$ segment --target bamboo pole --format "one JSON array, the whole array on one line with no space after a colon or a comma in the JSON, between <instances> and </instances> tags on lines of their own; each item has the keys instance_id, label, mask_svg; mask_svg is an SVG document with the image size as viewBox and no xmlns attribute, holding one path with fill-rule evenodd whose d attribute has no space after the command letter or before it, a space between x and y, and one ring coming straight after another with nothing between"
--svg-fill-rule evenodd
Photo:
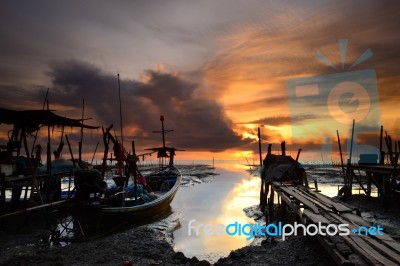
<instances>
[{"instance_id":1,"label":"bamboo pole","mask_svg":"<svg viewBox=\"0 0 400 266\"><path fill-rule=\"evenodd\" d=\"M107 127L105 131L103 126L102 128L103 136L104 150L102 166L102 177L104 178L106 170L107 165L107 161L109 146L110 137L109 139L109 133L113 126L112 124L108 129Z\"/></svg>"},{"instance_id":2,"label":"bamboo pole","mask_svg":"<svg viewBox=\"0 0 400 266\"><path fill-rule=\"evenodd\" d=\"M135 202L135 206L137 203L137 179L135 175L136 175L137 169L136 160L135 143L136 142L132 141L132 151L133 161L132 159L133 167L133 174L134 182L134 186L135 192L134 190Z\"/></svg>"},{"instance_id":3,"label":"bamboo pole","mask_svg":"<svg viewBox=\"0 0 400 266\"><path fill-rule=\"evenodd\" d=\"M78 162L80 167L82 168L83 163L82 162L82 155L83 139L83 122L84 118L85 102L83 98L82 115L82 125L80 133L80 140L78 144L79 146L78 155L79 157Z\"/></svg>"},{"instance_id":4,"label":"bamboo pole","mask_svg":"<svg viewBox=\"0 0 400 266\"><path fill-rule=\"evenodd\" d=\"M342 151L340 138L338 129L337 131L337 135L339 150L340 154L341 166L343 174L344 180L345 185L346 183L346 176L344 164L343 160L343 156Z\"/></svg>"},{"instance_id":5,"label":"bamboo pole","mask_svg":"<svg viewBox=\"0 0 400 266\"><path fill-rule=\"evenodd\" d=\"M380 165L384 165L384 160L385 154L383 150L383 125L381 125L380 136L380 149L379 147L380 153Z\"/></svg>"},{"instance_id":6,"label":"bamboo pole","mask_svg":"<svg viewBox=\"0 0 400 266\"><path fill-rule=\"evenodd\" d=\"M299 157L302 150L301 147L298 151L296 158L296 162L298 162Z\"/></svg>"},{"instance_id":7,"label":"bamboo pole","mask_svg":"<svg viewBox=\"0 0 400 266\"><path fill-rule=\"evenodd\" d=\"M258 140L259 152L260 166L262 166L262 157L261 142L261 138L260 129L258 126Z\"/></svg>"},{"instance_id":8,"label":"bamboo pole","mask_svg":"<svg viewBox=\"0 0 400 266\"><path fill-rule=\"evenodd\" d=\"M10 217L17 215L21 215L25 214L42 209L44 208L57 206L65 203L69 201L70 200L60 200L62 201L58 201L50 203L44 204L26 209L10 213L5 214L0 216L0 220L5 218Z\"/></svg>"},{"instance_id":9,"label":"bamboo pole","mask_svg":"<svg viewBox=\"0 0 400 266\"><path fill-rule=\"evenodd\" d=\"M99 140L96 145L95 150L92 157L91 162L92 165L93 163L93 161L97 151L99 143Z\"/></svg>"},{"instance_id":10,"label":"bamboo pole","mask_svg":"<svg viewBox=\"0 0 400 266\"><path fill-rule=\"evenodd\" d=\"M70 152L70 154L73 164L74 167L76 167L75 161L72 150L69 140L68 135L65 135L67 142L68 147Z\"/></svg>"},{"instance_id":11,"label":"bamboo pole","mask_svg":"<svg viewBox=\"0 0 400 266\"><path fill-rule=\"evenodd\" d=\"M260 204L259 204L263 212L265 211L265 197L264 182L263 175L261 175L260 178L261 178L260 195ZM261 167L263 163L262 162L262 157L261 142L261 138L260 129L258 126L258 141L259 155L260 167ZM247 158L246 159L247 161Z\"/></svg>"},{"instance_id":12,"label":"bamboo pole","mask_svg":"<svg viewBox=\"0 0 400 266\"><path fill-rule=\"evenodd\" d=\"M352 162L352 157L353 145L354 135L355 123L355 119L353 119L352 130L351 138L350 149L349 164L353 163Z\"/></svg>"},{"instance_id":13,"label":"bamboo pole","mask_svg":"<svg viewBox=\"0 0 400 266\"><path fill-rule=\"evenodd\" d=\"M35 133L35 135L34 140L32 145L31 154L33 155L34 148L36 143L37 138L39 129L37 129ZM47 92L46 93L45 98L42 109L43 110L45 109L46 103L48 98L49 88L47 88Z\"/></svg>"},{"instance_id":14,"label":"bamboo pole","mask_svg":"<svg viewBox=\"0 0 400 266\"><path fill-rule=\"evenodd\" d=\"M50 148L51 142L50 129L50 125L48 125L48 131L47 152L47 175L48 173L50 177L51 175L51 146ZM47 99L47 109L49 112L49 102Z\"/></svg>"},{"instance_id":15,"label":"bamboo pole","mask_svg":"<svg viewBox=\"0 0 400 266\"><path fill-rule=\"evenodd\" d=\"M120 118L120 125L121 129L120 127L121 141L121 145L123 148L124 144L123 131L123 127L122 110L121 93L120 82L120 78L119 74L117 74L118 80L119 97L119 102Z\"/></svg>"}]
</instances>

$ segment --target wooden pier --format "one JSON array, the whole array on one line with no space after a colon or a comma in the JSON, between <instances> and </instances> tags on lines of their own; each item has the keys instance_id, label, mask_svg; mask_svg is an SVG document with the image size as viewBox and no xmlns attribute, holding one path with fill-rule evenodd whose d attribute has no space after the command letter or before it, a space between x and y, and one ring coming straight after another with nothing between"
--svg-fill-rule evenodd
<instances>
[{"instance_id":1,"label":"wooden pier","mask_svg":"<svg viewBox=\"0 0 400 266\"><path fill-rule=\"evenodd\" d=\"M347 224L351 234L342 236L316 235L319 241L338 265L400 265L400 243L396 241L389 235L384 232L383 235L375 234L374 236L368 235L367 231L372 225L363 219L357 209L340 202L335 201L328 197L305 187L301 185L292 185L274 181L271 184L270 193L269 210L273 210L274 199L275 193L278 197L278 211L281 215L282 222L297 221L305 225L321 223L323 225L336 224L334 225ZM270 219L277 214L269 211ZM359 229L364 228L357 233L352 232L353 229Z\"/></svg>"},{"instance_id":2,"label":"wooden pier","mask_svg":"<svg viewBox=\"0 0 400 266\"><path fill-rule=\"evenodd\" d=\"M350 196L354 184L358 184L367 196L371 196L371 190L372 184L375 185L378 191L378 197L382 199L383 204L385 209L389 207L387 203L389 199L393 194L397 179L400 174L400 170L397 166L397 160L395 165L347 165L344 185L343 196Z\"/></svg>"}]
</instances>

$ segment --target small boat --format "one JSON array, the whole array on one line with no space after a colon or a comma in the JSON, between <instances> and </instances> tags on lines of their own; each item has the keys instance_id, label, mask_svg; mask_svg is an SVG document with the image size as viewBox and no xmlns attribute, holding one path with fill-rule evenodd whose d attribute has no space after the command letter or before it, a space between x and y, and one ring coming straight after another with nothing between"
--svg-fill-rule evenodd
<instances>
[{"instance_id":1,"label":"small boat","mask_svg":"<svg viewBox=\"0 0 400 266\"><path fill-rule=\"evenodd\" d=\"M163 140L163 147L147 149L152 153L156 151L161 164L158 171L143 176L136 165L137 156L118 156L124 153L117 153L119 169L119 173L126 172L126 176L120 175L113 178L113 185L107 184L103 179L99 171L93 170L80 170L75 173L75 188L76 190L75 199L77 203L71 210L75 223L84 235L109 231L128 224L141 224L165 217L171 213L170 204L174 197L182 181L182 176L180 172L174 165L175 148L166 147L164 134L163 117L161 116ZM120 144L111 135L111 139L115 144ZM122 172L123 161L127 162Z\"/></svg>"}]
</instances>

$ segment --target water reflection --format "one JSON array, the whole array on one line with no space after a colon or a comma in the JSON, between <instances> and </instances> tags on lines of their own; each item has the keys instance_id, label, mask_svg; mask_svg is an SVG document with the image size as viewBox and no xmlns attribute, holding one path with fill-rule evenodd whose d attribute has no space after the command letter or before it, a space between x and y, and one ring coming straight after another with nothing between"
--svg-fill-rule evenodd
<instances>
[{"instance_id":1,"label":"water reflection","mask_svg":"<svg viewBox=\"0 0 400 266\"><path fill-rule=\"evenodd\" d=\"M178 192L172 204L173 210L181 213L181 228L174 232L175 250L181 251L188 257L195 256L201 259L206 259L212 262L216 261L219 257L228 255L230 251L247 245L246 236L230 236L226 235L220 236L216 234L213 236L207 236L201 229L197 237L195 230L191 231L192 235L188 236L188 224L190 220L195 219L194 225L205 224L210 224L216 226L219 224L227 225L236 221L243 224L248 223L255 223L252 219L248 218L243 211L243 208L259 203L259 192L260 182L259 177L252 177L245 171L246 167L238 164L218 164L215 172L219 174L212 183L205 183L192 187L181 187Z\"/></svg>"},{"instance_id":2,"label":"water reflection","mask_svg":"<svg viewBox=\"0 0 400 266\"><path fill-rule=\"evenodd\" d=\"M341 187L343 187L343 185L327 184L320 184L319 183L318 188L321 192L323 194L329 197L334 197L338 195L338 192ZM365 194L363 190L361 188L357 187L353 187L352 192L353 195L360 194ZM373 197L377 197L378 195L377 191L378 192L376 187L373 186L371 189L371 196Z\"/></svg>"}]
</instances>

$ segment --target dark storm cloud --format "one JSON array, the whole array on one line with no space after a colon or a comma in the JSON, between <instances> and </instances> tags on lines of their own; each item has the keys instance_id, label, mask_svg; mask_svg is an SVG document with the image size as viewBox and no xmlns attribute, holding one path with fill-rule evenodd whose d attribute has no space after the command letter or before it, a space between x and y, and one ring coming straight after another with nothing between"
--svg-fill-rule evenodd
<instances>
[{"instance_id":1,"label":"dark storm cloud","mask_svg":"<svg viewBox=\"0 0 400 266\"><path fill-rule=\"evenodd\" d=\"M231 122L227 119L221 106L214 101L209 99L195 98L194 93L199 85L186 80L179 75L157 72L150 70L146 72L146 81L126 80L121 77L121 92L123 111L123 122L126 130L134 126L137 131L134 136L126 136L132 138L145 140L151 131L159 129L160 125L159 117L162 113L166 118L166 127L176 129L169 137L179 148L201 150L222 151L229 148L237 148L248 141L244 141L231 130ZM119 129L119 109L117 76L106 73L94 66L78 61L52 63L49 74L52 79L54 89L51 90L50 98L52 103L79 108L82 106L82 98L84 98L86 107L93 112L97 122L107 126L113 123Z\"/></svg>"}]
</instances>

